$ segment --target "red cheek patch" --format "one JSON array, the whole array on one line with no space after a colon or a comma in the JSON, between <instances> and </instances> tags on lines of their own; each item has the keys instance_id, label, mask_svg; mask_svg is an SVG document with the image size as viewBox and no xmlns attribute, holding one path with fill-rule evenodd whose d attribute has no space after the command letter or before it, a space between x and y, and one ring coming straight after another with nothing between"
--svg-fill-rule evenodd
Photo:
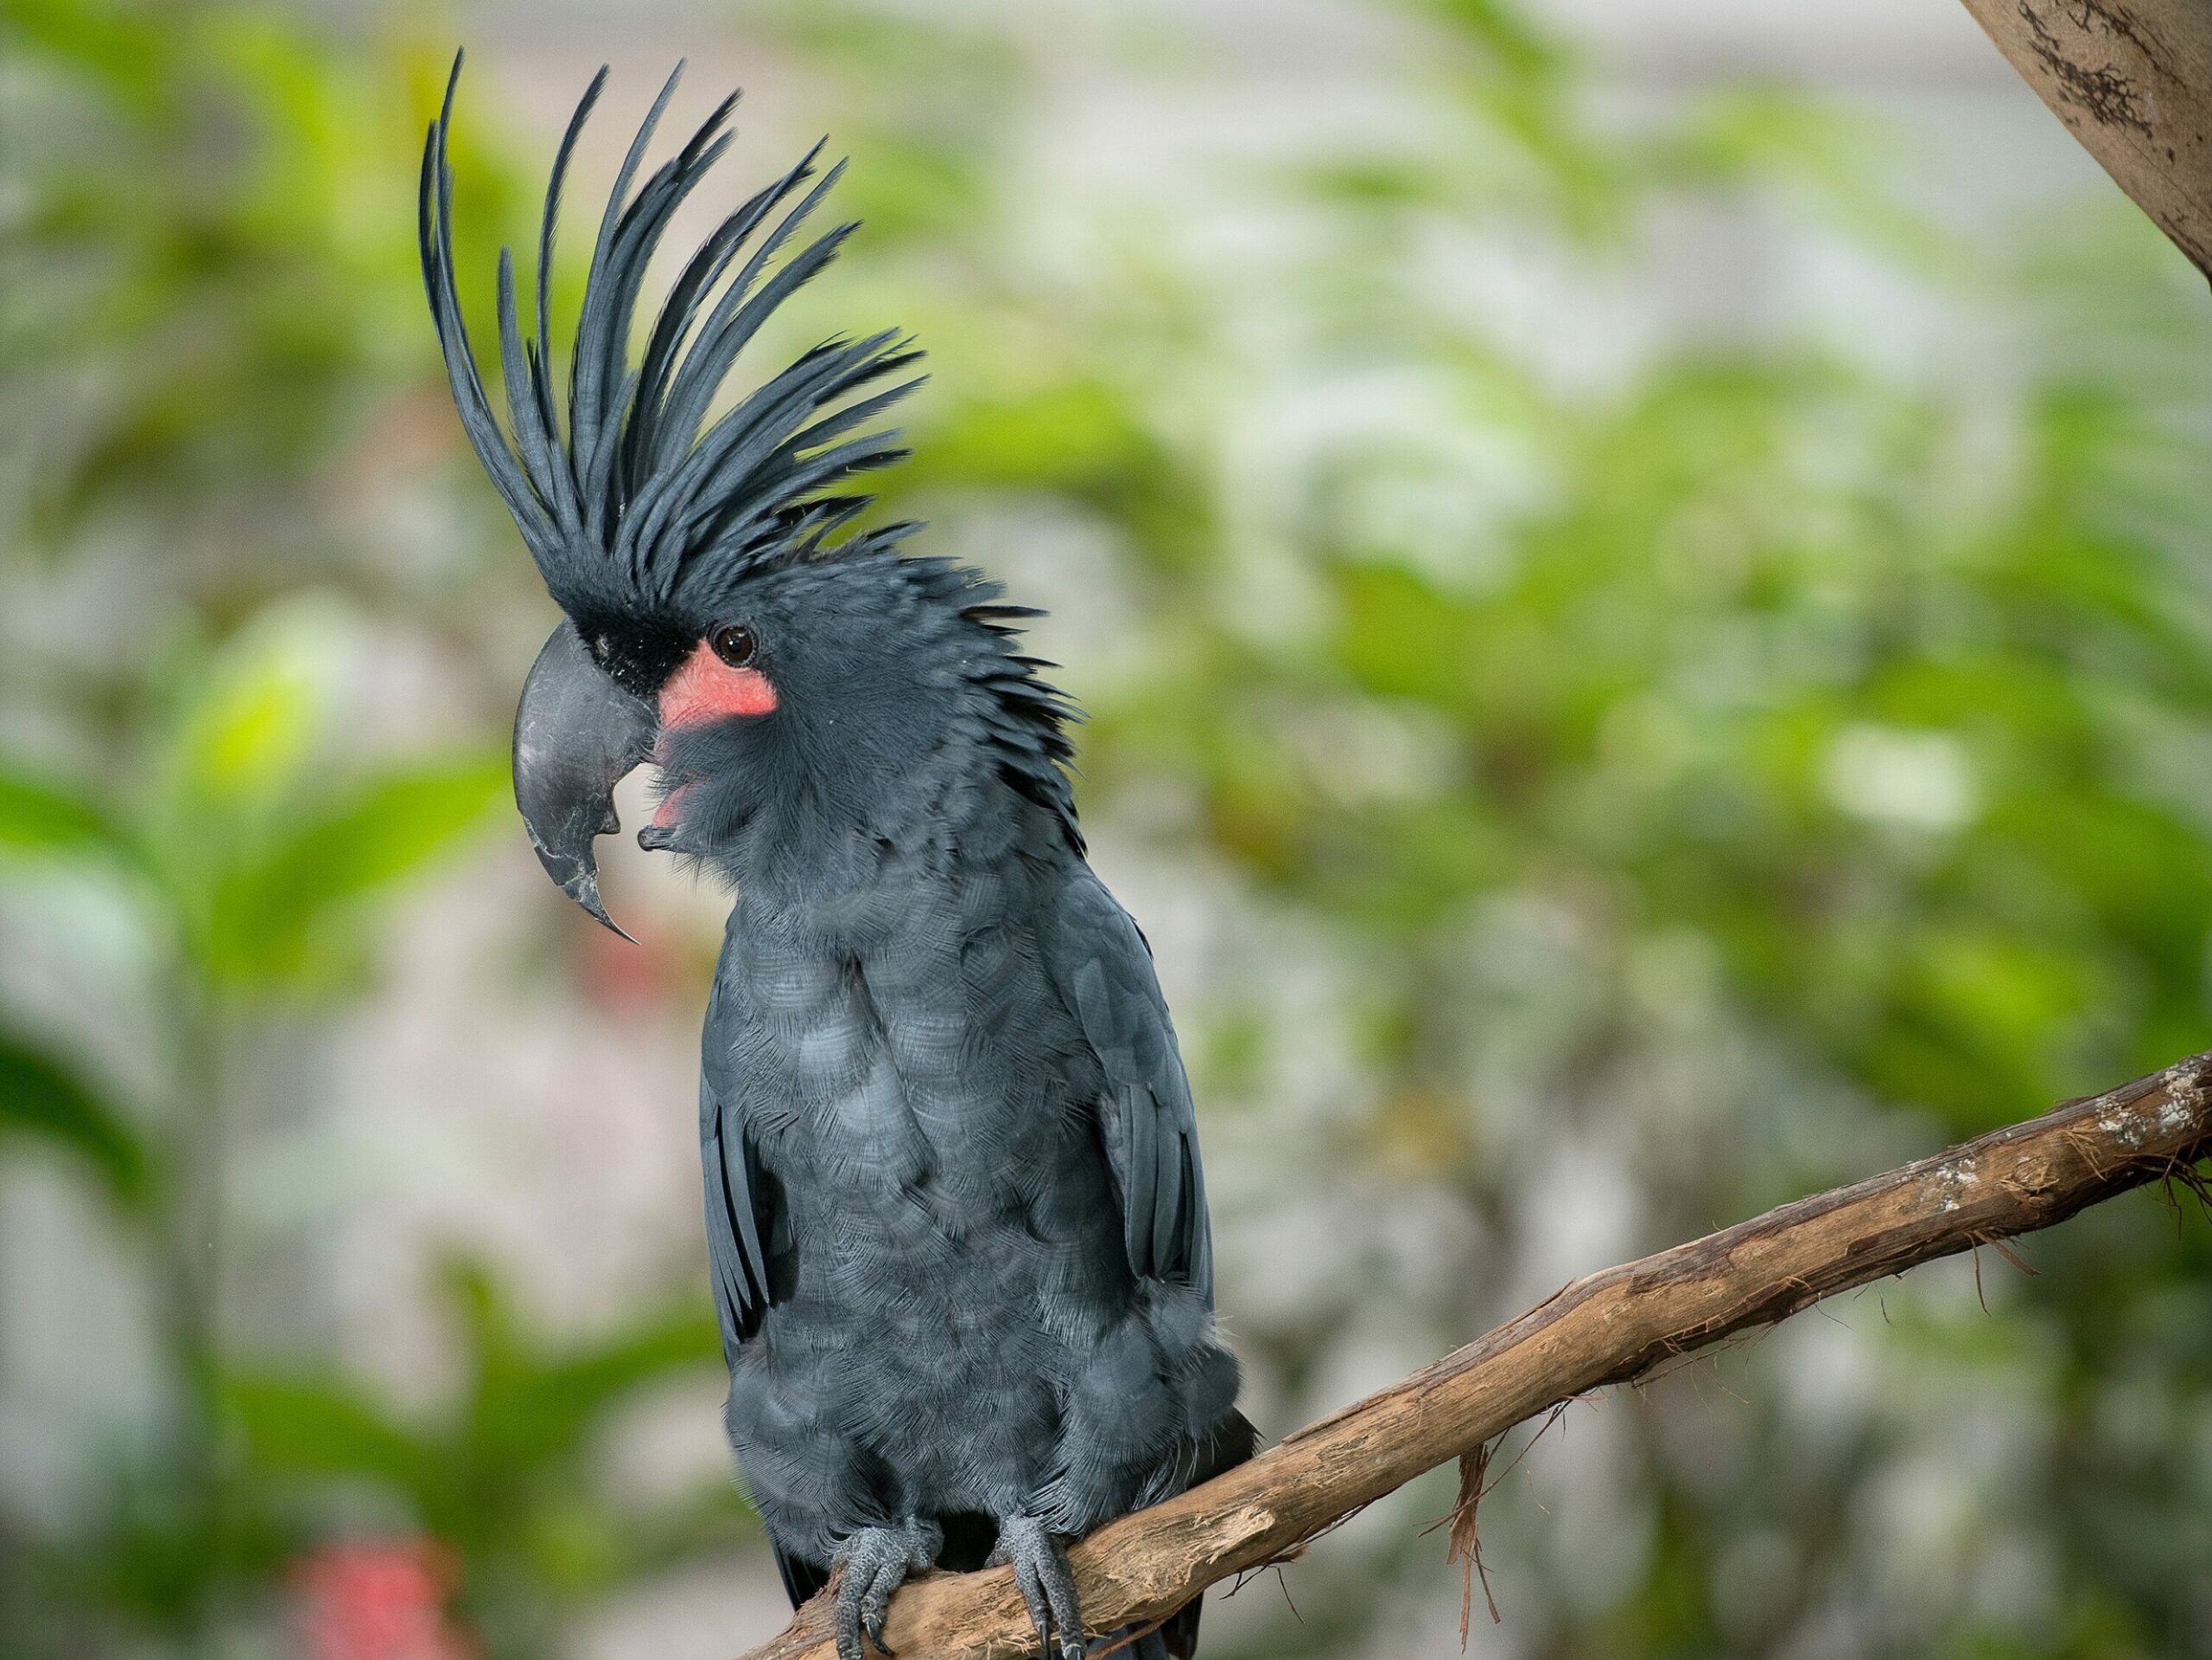
<instances>
[{"instance_id":1,"label":"red cheek patch","mask_svg":"<svg viewBox=\"0 0 2212 1660\"><path fill-rule=\"evenodd\" d=\"M658 703L661 726L672 729L712 723L734 716L759 716L773 711L779 704L774 687L760 671L747 667L733 667L721 661L706 643L701 642L660 690Z\"/></svg>"}]
</instances>

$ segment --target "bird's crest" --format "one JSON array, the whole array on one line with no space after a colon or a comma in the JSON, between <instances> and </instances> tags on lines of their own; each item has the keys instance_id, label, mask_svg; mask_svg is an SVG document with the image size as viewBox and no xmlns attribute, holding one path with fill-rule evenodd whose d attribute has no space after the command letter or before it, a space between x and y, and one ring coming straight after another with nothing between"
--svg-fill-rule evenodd
<instances>
[{"instance_id":1,"label":"bird's crest","mask_svg":"<svg viewBox=\"0 0 2212 1660\"><path fill-rule=\"evenodd\" d=\"M683 66L670 76L628 149L598 229L569 360L565 429L553 394L548 277L563 178L582 128L607 79L601 68L569 121L548 184L536 258L534 338L521 334L512 254L501 250L496 300L507 427L494 415L463 325L454 280L448 138L460 55L427 137L421 177L417 232L425 283L454 399L469 441L508 507L555 600L588 631L594 620L688 626L711 618L734 585L763 565L816 554L870 499L837 490L848 480L904 456L895 429L858 430L920 379L882 386L920 357L896 331L818 344L707 424L709 408L738 355L778 305L831 260L856 225L840 225L775 262L842 171L841 162L811 185L822 145L726 217L685 264L664 301L639 361L630 362L629 337L647 265L672 215L732 143L726 127L738 94L724 99L676 155L630 190ZM893 526L845 539L842 548L885 544L910 527Z\"/></svg>"}]
</instances>

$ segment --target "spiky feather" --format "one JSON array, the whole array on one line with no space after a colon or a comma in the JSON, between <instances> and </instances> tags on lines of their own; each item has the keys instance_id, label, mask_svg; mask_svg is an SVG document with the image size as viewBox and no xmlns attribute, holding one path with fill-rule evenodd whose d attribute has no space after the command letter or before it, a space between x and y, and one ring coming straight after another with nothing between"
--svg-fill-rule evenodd
<instances>
[{"instance_id":1,"label":"spiky feather","mask_svg":"<svg viewBox=\"0 0 2212 1660\"><path fill-rule=\"evenodd\" d=\"M856 225L841 224L776 261L842 174L842 162L815 181L821 145L722 219L674 280L634 366L628 348L647 267L673 215L728 149L735 92L721 101L675 155L631 189L683 68L671 73L629 148L600 222L569 359L564 424L554 397L549 276L563 185L576 143L607 79L601 68L570 118L548 183L537 250L534 336L521 333L512 252L502 249L497 278L499 353L508 417L504 429L488 398L462 318L454 274L449 143L460 54L425 140L418 205L418 241L425 286L449 380L467 436L513 518L554 598L571 614L687 624L709 618L745 576L766 564L817 553L869 500L839 490L851 478L903 457L896 429L859 429L921 383L919 377L886 385L921 356L896 330L817 345L709 422L709 410L739 357L779 305L830 263ZM848 541L880 546L909 528L901 525Z\"/></svg>"}]
</instances>

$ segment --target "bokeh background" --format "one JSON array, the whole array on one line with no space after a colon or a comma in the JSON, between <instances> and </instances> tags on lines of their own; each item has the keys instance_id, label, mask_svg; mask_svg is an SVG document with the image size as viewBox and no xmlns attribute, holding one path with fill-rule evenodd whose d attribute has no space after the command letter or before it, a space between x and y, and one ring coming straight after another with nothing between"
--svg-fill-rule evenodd
<instances>
[{"instance_id":1,"label":"bokeh background","mask_svg":"<svg viewBox=\"0 0 2212 1660\"><path fill-rule=\"evenodd\" d=\"M584 216L671 61L690 54L678 121L744 83L741 147L679 238L826 130L855 162L840 205L868 226L753 363L838 329L906 324L933 353L886 506L1054 610L1037 639L1089 707L1080 793L1100 865L1155 941L1200 1098L1229 1330L1270 1435L1381 1384L1585 1272L2203 1049L2212 1011L2212 300L1947 0L1788 7L1728 0L829 0L272 6L0 1L0 1655L395 1660L725 1660L785 1618L761 1538L728 1475L696 1195L692 1070L718 900L616 840L607 886L638 947L598 932L538 875L505 795L505 724L551 610L448 408L414 267L412 188L422 132L454 45L469 46L457 147L463 282L483 337L497 243L526 239L544 163L591 68L614 65L556 283L575 302ZM2193 1205L2131 1196L2019 1247L1870 1289L1508 1443L1481 1520L1497 1625L1476 1590L1469 1652L1485 1657L2172 1657L2212 1655L2212 1238ZM1450 1472L1420 1482L1211 1608L1213 1657L1434 1657L1457 1644L1462 1582L1443 1559Z\"/></svg>"}]
</instances>

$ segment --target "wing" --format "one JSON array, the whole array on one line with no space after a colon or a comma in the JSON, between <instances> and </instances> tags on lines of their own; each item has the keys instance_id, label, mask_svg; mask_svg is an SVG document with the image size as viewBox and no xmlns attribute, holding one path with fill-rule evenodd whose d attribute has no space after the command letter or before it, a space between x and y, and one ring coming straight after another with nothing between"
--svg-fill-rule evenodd
<instances>
[{"instance_id":1,"label":"wing","mask_svg":"<svg viewBox=\"0 0 2212 1660\"><path fill-rule=\"evenodd\" d=\"M726 1360L734 1364L738 1346L755 1332L771 1300L764 1242L775 1239L775 1219L767 1202L775 1189L764 1178L733 1091L718 1090L713 1057L728 1050L719 1028L719 987L709 998L700 1089L702 1157L709 1267ZM780 1579L795 1609L827 1583L824 1568L789 1553L770 1529L769 1540Z\"/></svg>"},{"instance_id":2,"label":"wing","mask_svg":"<svg viewBox=\"0 0 2212 1660\"><path fill-rule=\"evenodd\" d=\"M1212 1303L1212 1267L1211 1238L1192 1103L1168 1012L1158 984L1149 947L1135 923L1092 874L1084 868L1064 893L1052 946L1052 970L1106 1079L1105 1099L1099 1104L1103 1136L1122 1210L1124 1238L1130 1266L1139 1276L1191 1285Z\"/></svg>"},{"instance_id":3,"label":"wing","mask_svg":"<svg viewBox=\"0 0 2212 1660\"><path fill-rule=\"evenodd\" d=\"M766 1186L740 1110L716 1087L713 1061L718 1041L718 995L710 1000L705 1030L709 1062L702 1066L700 1088L702 1159L709 1265L726 1358L734 1361L736 1347L753 1333L770 1300L764 1239L773 1235L772 1218L765 1213Z\"/></svg>"}]
</instances>

